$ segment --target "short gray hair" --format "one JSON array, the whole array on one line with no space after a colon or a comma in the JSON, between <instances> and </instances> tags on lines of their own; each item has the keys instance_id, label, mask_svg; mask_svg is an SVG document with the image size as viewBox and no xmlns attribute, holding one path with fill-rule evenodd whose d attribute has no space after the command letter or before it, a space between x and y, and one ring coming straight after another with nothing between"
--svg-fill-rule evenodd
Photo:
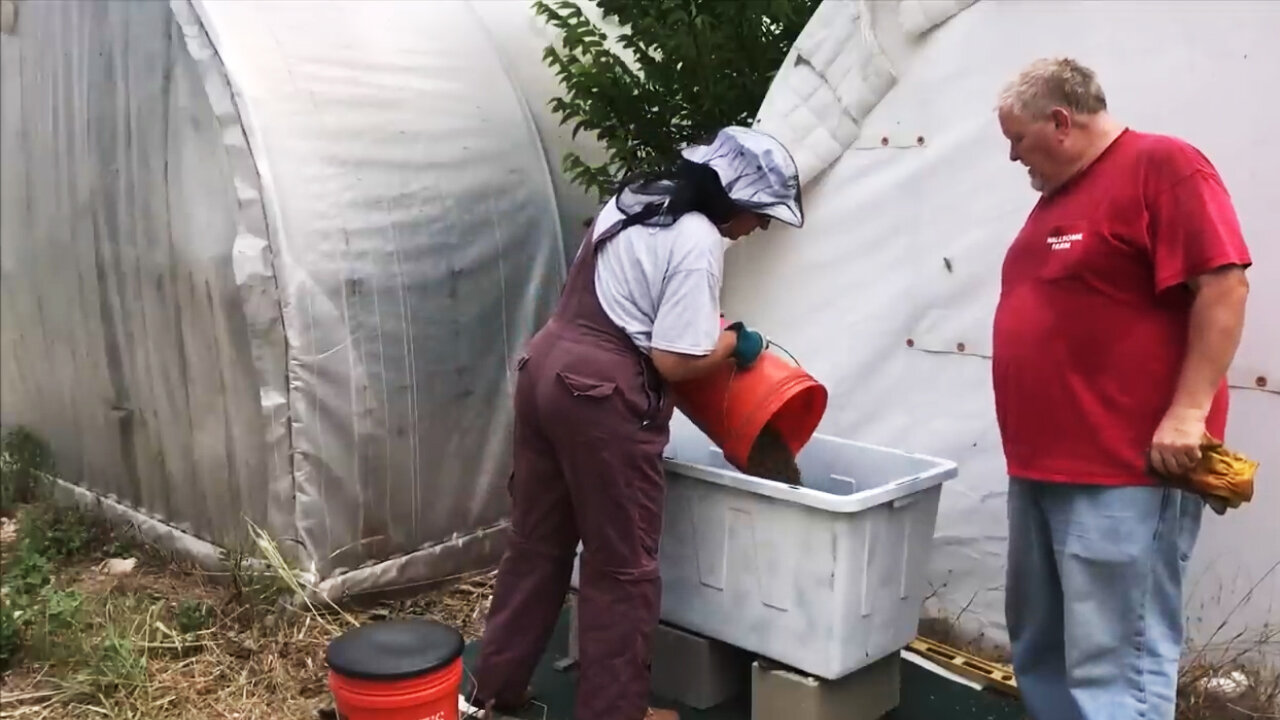
<instances>
[{"instance_id":1,"label":"short gray hair","mask_svg":"<svg viewBox=\"0 0 1280 720\"><path fill-rule=\"evenodd\" d=\"M1031 63L1003 88L997 106L1023 116L1034 118L1044 118L1056 107L1065 108L1073 114L1094 115L1107 109L1106 97L1094 71L1070 58L1042 58Z\"/></svg>"}]
</instances>

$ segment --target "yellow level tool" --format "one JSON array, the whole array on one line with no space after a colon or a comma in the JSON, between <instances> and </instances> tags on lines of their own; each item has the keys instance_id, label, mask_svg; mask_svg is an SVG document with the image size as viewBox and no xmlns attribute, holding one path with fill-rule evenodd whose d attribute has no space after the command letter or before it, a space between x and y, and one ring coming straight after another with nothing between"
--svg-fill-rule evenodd
<instances>
[{"instance_id":1,"label":"yellow level tool","mask_svg":"<svg viewBox=\"0 0 1280 720\"><path fill-rule=\"evenodd\" d=\"M906 648L946 669L981 685L1014 697L1019 697L1019 692L1012 668L1006 665L990 662L956 649L918 636Z\"/></svg>"}]
</instances>

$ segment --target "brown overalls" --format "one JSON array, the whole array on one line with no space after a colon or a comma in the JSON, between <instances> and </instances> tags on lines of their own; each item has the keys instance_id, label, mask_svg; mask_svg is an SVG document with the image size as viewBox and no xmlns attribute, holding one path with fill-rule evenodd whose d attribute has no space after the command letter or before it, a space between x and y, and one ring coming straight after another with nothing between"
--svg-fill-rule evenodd
<instances>
[{"instance_id":1,"label":"brown overalls","mask_svg":"<svg viewBox=\"0 0 1280 720\"><path fill-rule=\"evenodd\" d=\"M519 374L515 394L514 468L509 488L512 501L511 538L500 566L476 672L476 705L492 699L500 706L519 707L537 661L542 657L567 593L575 551L580 538L584 546L579 575L579 676L575 712L577 720L641 720L646 714L650 692L650 640L659 618L660 592L658 553L665 485L661 457L668 440L673 403L651 361L605 313L597 300L595 279L597 252L618 233L614 224L581 251L571 267L560 300L551 320L534 337L517 365Z\"/></svg>"}]
</instances>

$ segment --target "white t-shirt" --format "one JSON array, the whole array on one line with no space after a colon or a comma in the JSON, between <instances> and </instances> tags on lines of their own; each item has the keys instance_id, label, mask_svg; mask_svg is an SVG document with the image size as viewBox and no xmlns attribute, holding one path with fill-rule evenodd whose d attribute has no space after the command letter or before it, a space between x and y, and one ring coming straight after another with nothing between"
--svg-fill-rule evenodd
<instances>
[{"instance_id":1,"label":"white t-shirt","mask_svg":"<svg viewBox=\"0 0 1280 720\"><path fill-rule=\"evenodd\" d=\"M597 297L605 313L646 353L654 348L682 354L705 355L713 351L720 332L720 298L725 242L713 223L699 212L687 212L669 227L656 228L640 225L629 227L604 245L599 251L595 275ZM601 233L623 217L612 199L596 219L592 235Z\"/></svg>"}]
</instances>

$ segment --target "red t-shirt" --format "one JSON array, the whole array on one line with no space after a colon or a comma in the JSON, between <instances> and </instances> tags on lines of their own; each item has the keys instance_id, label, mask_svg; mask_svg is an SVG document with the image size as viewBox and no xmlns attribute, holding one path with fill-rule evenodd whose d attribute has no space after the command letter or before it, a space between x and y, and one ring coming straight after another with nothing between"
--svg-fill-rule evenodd
<instances>
[{"instance_id":1,"label":"red t-shirt","mask_svg":"<svg viewBox=\"0 0 1280 720\"><path fill-rule=\"evenodd\" d=\"M1144 468L1153 434L1172 400L1187 343L1192 294L1184 281L1225 264L1252 263L1230 197L1214 167L1200 151L1176 138L1125 130L1092 165L1049 196L1040 198L1006 255L1002 273L1002 290L994 321L993 379L997 416L1010 475L1029 479L1109 485L1153 485ZM1224 379L1208 416L1207 431L1224 438L1228 392Z\"/></svg>"}]
</instances>

